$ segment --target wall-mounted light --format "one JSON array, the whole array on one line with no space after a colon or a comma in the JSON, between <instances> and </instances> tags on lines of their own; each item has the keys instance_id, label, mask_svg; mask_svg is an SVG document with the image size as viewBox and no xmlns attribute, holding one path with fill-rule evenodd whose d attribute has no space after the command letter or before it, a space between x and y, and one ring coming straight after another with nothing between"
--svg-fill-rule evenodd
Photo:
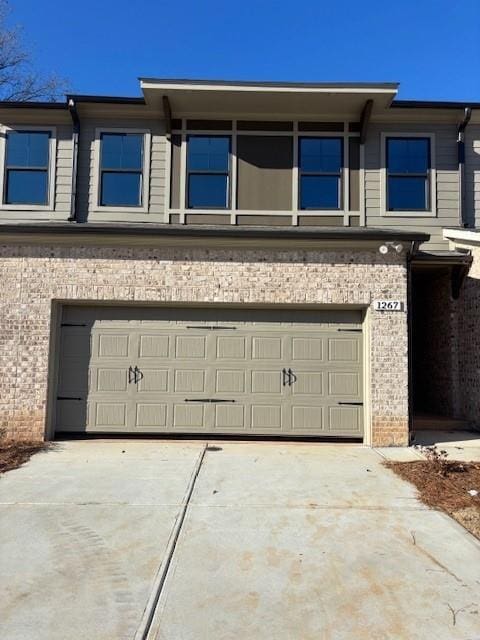
<instances>
[{"instance_id":1,"label":"wall-mounted light","mask_svg":"<svg viewBox=\"0 0 480 640\"><path fill-rule=\"evenodd\" d=\"M404 247L401 243L389 241L384 244L380 245L379 250L379 252L383 255L387 255L391 248L393 250L398 254L402 253Z\"/></svg>"}]
</instances>

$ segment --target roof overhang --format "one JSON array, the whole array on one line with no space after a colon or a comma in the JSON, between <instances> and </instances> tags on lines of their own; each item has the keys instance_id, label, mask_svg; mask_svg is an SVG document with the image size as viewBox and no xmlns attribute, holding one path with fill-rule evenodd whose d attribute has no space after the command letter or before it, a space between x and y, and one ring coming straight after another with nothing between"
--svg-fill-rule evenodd
<instances>
[{"instance_id":1,"label":"roof overhang","mask_svg":"<svg viewBox=\"0 0 480 640\"><path fill-rule=\"evenodd\" d=\"M480 244L480 229L449 228L445 228L443 231L443 237L448 240L458 243L469 245L469 244L476 245Z\"/></svg>"},{"instance_id":2,"label":"roof overhang","mask_svg":"<svg viewBox=\"0 0 480 640\"><path fill-rule=\"evenodd\" d=\"M396 241L408 244L428 242L429 234L399 230L339 227L268 227L188 225L134 224L84 223L39 223L9 223L0 225L0 242L5 243L43 243L64 244L123 245L206 246L244 246L267 247L280 246L290 249L301 247L317 248L321 246L338 247L349 247L353 250L373 249L378 251L379 244Z\"/></svg>"},{"instance_id":3,"label":"roof overhang","mask_svg":"<svg viewBox=\"0 0 480 640\"><path fill-rule=\"evenodd\" d=\"M309 119L324 116L331 118L333 113L339 119L354 117L358 119L368 100L372 100L374 113L389 108L398 91L398 83L268 83L212 81L167 80L161 79L141 78L140 83L147 104L161 109L164 96L169 99L173 116L217 117L223 116L271 118L274 113L276 119L302 117Z\"/></svg>"}]
</instances>

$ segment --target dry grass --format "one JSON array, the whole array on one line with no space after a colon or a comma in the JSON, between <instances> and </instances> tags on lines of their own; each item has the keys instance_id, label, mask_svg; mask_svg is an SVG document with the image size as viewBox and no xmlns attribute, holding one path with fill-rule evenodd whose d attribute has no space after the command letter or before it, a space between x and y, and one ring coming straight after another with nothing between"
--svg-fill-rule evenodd
<instances>
[{"instance_id":1,"label":"dry grass","mask_svg":"<svg viewBox=\"0 0 480 640\"><path fill-rule=\"evenodd\" d=\"M29 460L31 456L38 452L47 448L49 444L41 442L17 442L10 440L2 439L0 442L0 474L1 474L21 466Z\"/></svg>"},{"instance_id":2,"label":"dry grass","mask_svg":"<svg viewBox=\"0 0 480 640\"><path fill-rule=\"evenodd\" d=\"M455 519L474 535L480 539L480 463L468 462L460 462L443 460L441 464L431 460L408 462L387 462L387 466L405 480L413 484L417 489L421 500L430 507L442 510ZM473 496L468 493L469 490L477 490L479 495Z\"/></svg>"}]
</instances>

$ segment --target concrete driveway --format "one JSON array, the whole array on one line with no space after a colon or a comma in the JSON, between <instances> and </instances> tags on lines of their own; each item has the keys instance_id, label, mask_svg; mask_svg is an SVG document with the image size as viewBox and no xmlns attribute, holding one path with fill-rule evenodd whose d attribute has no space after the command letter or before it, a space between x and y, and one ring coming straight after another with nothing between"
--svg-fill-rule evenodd
<instances>
[{"instance_id":1,"label":"concrete driveway","mask_svg":"<svg viewBox=\"0 0 480 640\"><path fill-rule=\"evenodd\" d=\"M379 451L348 445L254 443L210 443L171 441L60 441L52 450L35 456L27 465L0 478L0 638L7 640L120 640L231 640L292 640L395 639L478 640L480 636L480 543L453 521L419 504L411 487L381 465L385 453L399 457L419 455L407 450Z\"/></svg>"}]
</instances>

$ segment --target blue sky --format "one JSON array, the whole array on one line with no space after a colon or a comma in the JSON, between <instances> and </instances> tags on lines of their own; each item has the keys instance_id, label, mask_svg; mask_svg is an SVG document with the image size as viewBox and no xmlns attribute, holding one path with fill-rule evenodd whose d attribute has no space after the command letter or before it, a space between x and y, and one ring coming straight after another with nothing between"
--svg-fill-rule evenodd
<instances>
[{"instance_id":1,"label":"blue sky","mask_svg":"<svg viewBox=\"0 0 480 640\"><path fill-rule=\"evenodd\" d=\"M258 80L321 81L397 81L401 83L399 99L435 99L480 101L480 0L330 0L252 1L186 0L182 2L155 0L82 0L78 2L50 0L11 0L12 8L10 22L23 25L25 41L33 53L38 69L55 72L69 78L73 92L116 95L139 95L138 76Z\"/></svg>"}]
</instances>

